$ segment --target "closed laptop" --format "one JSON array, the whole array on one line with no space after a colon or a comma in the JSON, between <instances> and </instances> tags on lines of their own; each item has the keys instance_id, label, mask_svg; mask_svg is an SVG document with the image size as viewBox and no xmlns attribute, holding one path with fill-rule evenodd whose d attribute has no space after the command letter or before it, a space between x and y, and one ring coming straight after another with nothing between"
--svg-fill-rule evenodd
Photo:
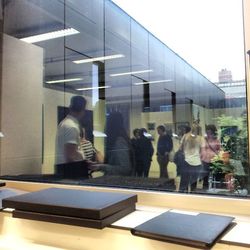
<instances>
[{"instance_id":1,"label":"closed laptop","mask_svg":"<svg viewBox=\"0 0 250 250\"><path fill-rule=\"evenodd\" d=\"M216 215L209 214L203 213L190 213L172 210L170 210L130 230L133 235L176 243L197 247L204 248L208 248L212 246L219 238L231 224L234 219L233 217Z\"/></svg>"},{"instance_id":2,"label":"closed laptop","mask_svg":"<svg viewBox=\"0 0 250 250\"><path fill-rule=\"evenodd\" d=\"M137 200L137 196L133 194L106 192L100 192L68 189L56 188L51 188L43 190L29 193L9 198L3 200L3 208L13 208L17 210L41 213L57 215L78 217L83 218L95 219L99 220L111 215L135 204Z\"/></svg>"}]
</instances>

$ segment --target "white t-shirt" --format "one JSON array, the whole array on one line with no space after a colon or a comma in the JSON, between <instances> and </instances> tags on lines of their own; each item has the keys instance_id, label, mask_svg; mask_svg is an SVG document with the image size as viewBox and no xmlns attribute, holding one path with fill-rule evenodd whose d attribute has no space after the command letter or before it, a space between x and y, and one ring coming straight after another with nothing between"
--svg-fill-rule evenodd
<instances>
[{"instance_id":1,"label":"white t-shirt","mask_svg":"<svg viewBox=\"0 0 250 250\"><path fill-rule=\"evenodd\" d=\"M203 148L205 144L204 139L200 136L198 135L193 138L194 142L194 146L190 146L189 136L191 135L191 132L185 135L184 135L181 141L181 143L184 143L184 148L185 160L189 165L193 166L197 166L201 165L201 158L200 151L201 153L201 148Z\"/></svg>"},{"instance_id":2,"label":"white t-shirt","mask_svg":"<svg viewBox=\"0 0 250 250\"><path fill-rule=\"evenodd\" d=\"M80 143L80 130L78 121L77 121L73 116L69 115L59 124L56 137L56 156L55 163L57 164L61 164L66 162L65 156L64 153L64 148L65 144L74 144L78 145L78 152L83 155L83 159L85 159L83 151L81 150Z\"/></svg>"}]
</instances>

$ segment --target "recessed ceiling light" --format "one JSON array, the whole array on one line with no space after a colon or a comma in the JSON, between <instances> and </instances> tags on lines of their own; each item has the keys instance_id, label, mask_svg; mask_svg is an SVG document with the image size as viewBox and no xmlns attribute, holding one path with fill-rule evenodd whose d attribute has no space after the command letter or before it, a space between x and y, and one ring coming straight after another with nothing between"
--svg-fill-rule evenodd
<instances>
[{"instance_id":1,"label":"recessed ceiling light","mask_svg":"<svg viewBox=\"0 0 250 250\"><path fill-rule=\"evenodd\" d=\"M69 29L65 29L51 32L41 34L28 37L19 39L21 40L28 43L34 43L43 41L48 40L54 39L56 38L68 36L80 33L80 32L72 28L67 28Z\"/></svg>"},{"instance_id":2,"label":"recessed ceiling light","mask_svg":"<svg viewBox=\"0 0 250 250\"><path fill-rule=\"evenodd\" d=\"M120 58L125 57L123 54L115 54L117 55L113 55L98 57L85 59L72 61L75 62L73 63L80 64L87 63L97 61L108 60Z\"/></svg>"},{"instance_id":3,"label":"recessed ceiling light","mask_svg":"<svg viewBox=\"0 0 250 250\"><path fill-rule=\"evenodd\" d=\"M147 81L143 82L133 83L133 85L143 85L148 84L161 83L168 82L172 82L172 80L170 79L166 79L168 80L163 80L151 81Z\"/></svg>"},{"instance_id":4,"label":"recessed ceiling light","mask_svg":"<svg viewBox=\"0 0 250 250\"><path fill-rule=\"evenodd\" d=\"M121 76L126 75L139 74L151 72L153 71L151 68L150 70L146 70L136 71L126 72L122 73L110 74L111 77Z\"/></svg>"},{"instance_id":5,"label":"recessed ceiling light","mask_svg":"<svg viewBox=\"0 0 250 250\"><path fill-rule=\"evenodd\" d=\"M71 82L83 80L83 78L73 78L69 79L60 79L56 80L46 81L47 84L60 83L67 82Z\"/></svg>"},{"instance_id":6,"label":"recessed ceiling light","mask_svg":"<svg viewBox=\"0 0 250 250\"><path fill-rule=\"evenodd\" d=\"M98 87L93 87L79 88L75 90L82 91L91 90L102 89L111 88L111 86L102 86Z\"/></svg>"}]
</instances>

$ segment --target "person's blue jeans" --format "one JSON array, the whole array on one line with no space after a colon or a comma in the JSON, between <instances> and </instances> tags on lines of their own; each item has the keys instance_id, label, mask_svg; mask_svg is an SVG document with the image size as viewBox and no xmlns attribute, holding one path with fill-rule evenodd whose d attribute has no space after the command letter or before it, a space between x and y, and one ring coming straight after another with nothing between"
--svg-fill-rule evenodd
<instances>
[{"instance_id":1,"label":"person's blue jeans","mask_svg":"<svg viewBox=\"0 0 250 250\"><path fill-rule=\"evenodd\" d=\"M190 165L185 161L184 160L184 165L182 169L183 169L181 175L181 179L180 184L179 191L184 192L188 191L188 187L190 184L191 190L192 191L194 191L196 188L197 184L197 180L199 176L202 166L203 165L194 166Z\"/></svg>"}]
</instances>

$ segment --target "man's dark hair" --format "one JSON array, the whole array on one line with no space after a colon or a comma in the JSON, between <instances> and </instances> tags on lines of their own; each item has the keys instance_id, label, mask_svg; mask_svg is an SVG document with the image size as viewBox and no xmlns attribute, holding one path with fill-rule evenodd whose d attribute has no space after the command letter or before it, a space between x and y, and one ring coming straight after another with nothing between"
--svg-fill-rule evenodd
<instances>
[{"instance_id":1,"label":"man's dark hair","mask_svg":"<svg viewBox=\"0 0 250 250\"><path fill-rule=\"evenodd\" d=\"M165 127L162 125L158 126L157 129L159 129L164 132L166 131Z\"/></svg>"},{"instance_id":2,"label":"man's dark hair","mask_svg":"<svg viewBox=\"0 0 250 250\"><path fill-rule=\"evenodd\" d=\"M85 109L87 102L85 98L81 96L73 96L71 99L69 108L71 112L80 112Z\"/></svg>"},{"instance_id":3,"label":"man's dark hair","mask_svg":"<svg viewBox=\"0 0 250 250\"><path fill-rule=\"evenodd\" d=\"M184 131L185 133L189 133L191 131L191 127L187 125L184 126Z\"/></svg>"}]
</instances>

